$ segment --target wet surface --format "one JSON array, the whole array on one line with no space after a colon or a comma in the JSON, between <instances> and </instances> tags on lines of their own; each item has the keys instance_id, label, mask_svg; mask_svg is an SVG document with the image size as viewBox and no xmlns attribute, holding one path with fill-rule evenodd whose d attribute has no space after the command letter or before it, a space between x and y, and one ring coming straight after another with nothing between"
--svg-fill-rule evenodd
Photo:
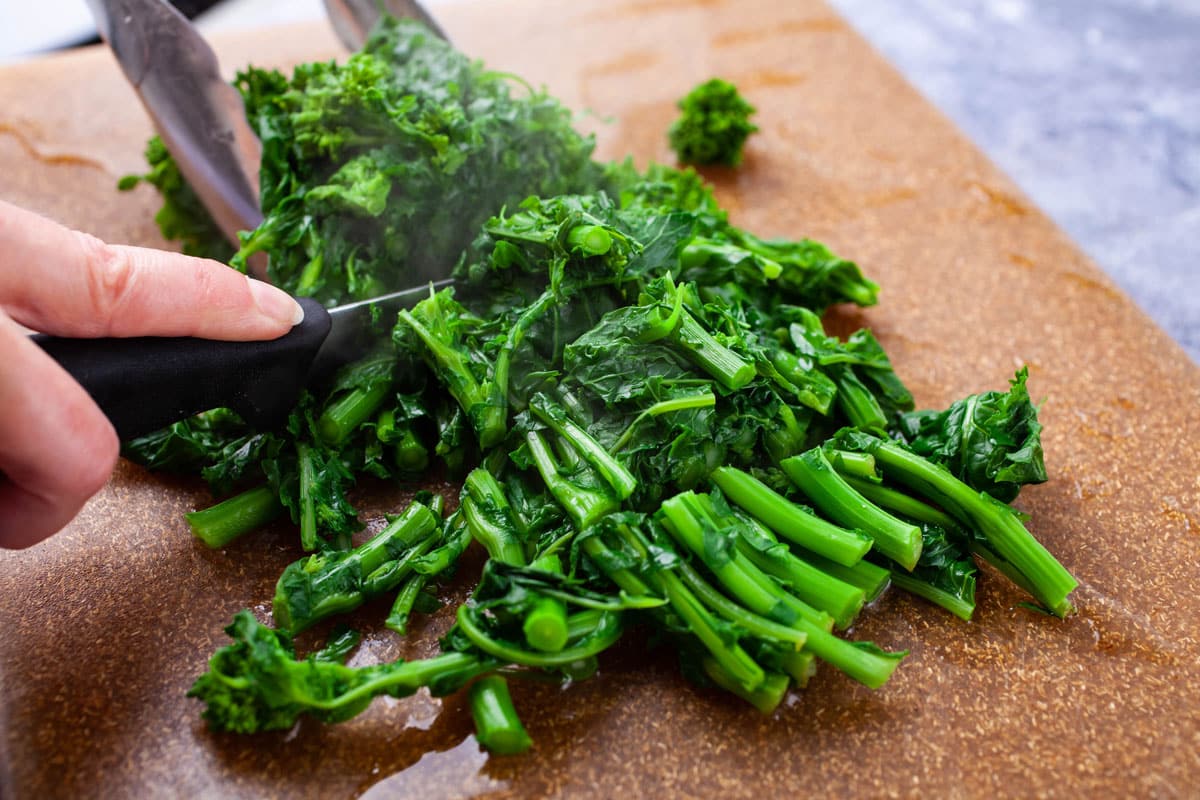
<instances>
[{"instance_id":1,"label":"wet surface","mask_svg":"<svg viewBox=\"0 0 1200 800\"><path fill-rule=\"evenodd\" d=\"M1020 502L1036 535L1081 579L1077 615L1063 622L1029 611L1020 592L984 569L975 619L969 624L911 598L888 592L863 616L853 636L912 653L884 688L874 693L827 669L768 718L727 695L693 688L680 677L674 658L634 631L603 659L598 677L568 688L520 681L512 693L536 746L520 758L488 758L479 750L461 696L377 700L361 717L334 727L303 721L290 731L247 738L207 733L196 702L183 698L235 611L248 606L265 618L278 571L297 556L294 533L280 524L213 553L193 543L181 515L210 501L198 482L158 478L126 463L69 530L29 552L0 553L0 651L8 753L16 796L373 797L705 796L756 797L818 791L834 796L1188 796L1200 775L1199 618L1200 519L1200 372L993 167L847 29L817 2L670 2L554 5L528 1L446 7L444 19L454 41L498 68L512 70L613 122L596 124L603 155L669 161L664 132L682 92L714 73L745 80L761 126L742 169L706 172L736 222L764 235L813 236L860 263L883 288L880 307L832 313L832 330L872 326L922 405L934 408L972 391L1002 387L1020 362L1031 364L1030 391L1041 402L1050 483L1026 491ZM0 195L118 240L157 244L150 193L115 194L115 175L135 168L147 127L108 60L87 53L0 73L0 106L28 114L61 84L65 105L17 123L36 152L83 154L106 167L46 165L0 134ZM450 607L415 622L407 641L381 628L386 607L375 603L353 616L367 635L356 662L428 655L450 622ZM326 33L302 28L274 38L227 41L222 63L287 63L301 52L324 58L334 51ZM371 485L356 495L371 525L407 501L412 488Z\"/></svg>"}]
</instances>

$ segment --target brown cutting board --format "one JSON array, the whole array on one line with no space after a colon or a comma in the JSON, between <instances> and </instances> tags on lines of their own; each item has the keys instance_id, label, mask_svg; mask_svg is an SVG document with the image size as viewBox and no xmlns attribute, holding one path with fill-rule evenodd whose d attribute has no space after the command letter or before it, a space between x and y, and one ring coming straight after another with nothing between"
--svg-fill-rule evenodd
<instances>
[{"instance_id":1,"label":"brown cutting board","mask_svg":"<svg viewBox=\"0 0 1200 800\"><path fill-rule=\"evenodd\" d=\"M537 746L522 758L489 758L479 751L461 698L378 700L365 715L337 727L304 722L291 732L246 738L210 735L185 692L240 607L266 612L279 569L299 553L287 526L264 531L217 553L194 544L180 515L209 501L200 482L163 479L126 464L68 531L29 551L0 553L0 656L9 792L21 797L219 797L708 796L821 795L838 796L1194 796L1200 776L1200 554L1200 371L953 127L819 0L516 1L455 4L439 10L448 31L465 51L545 85L573 107L593 111L603 157L671 160L663 138L677 97L712 74L734 80L761 111L743 168L709 173L736 222L764 235L814 236L859 262L885 288L879 307L832 316L839 331L866 323L876 331L923 407L940 406L971 391L1002 387L1019 364L1031 365L1030 389L1043 403L1049 483L1021 496L1032 530L1079 577L1078 614L1064 622L1026 610L1019 592L989 572L981 576L977 616L970 624L894 592L866 613L854 636L912 653L885 688L872 693L828 669L769 718L725 695L688 686L668 655L645 655L639 638L621 644L595 679L568 689L523 683L513 693ZM106 52L95 50L0 69L0 195L115 241L162 244L150 220L157 203L151 191L116 194L116 177L138 168L148 124ZM280 65L339 53L324 29L301 27L221 40L223 64ZM374 606L359 615L371 632L357 662L428 653L447 616L431 617L416 642L401 642L377 625L387 610ZM405 499L405 489L372 486L358 494L372 524Z\"/></svg>"}]
</instances>

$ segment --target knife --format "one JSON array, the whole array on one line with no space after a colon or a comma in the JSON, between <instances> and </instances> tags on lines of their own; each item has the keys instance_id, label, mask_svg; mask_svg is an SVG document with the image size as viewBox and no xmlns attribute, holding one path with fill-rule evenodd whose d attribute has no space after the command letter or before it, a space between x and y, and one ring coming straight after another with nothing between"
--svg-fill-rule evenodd
<instances>
[{"instance_id":1,"label":"knife","mask_svg":"<svg viewBox=\"0 0 1200 800\"><path fill-rule=\"evenodd\" d=\"M236 89L221 77L216 55L194 26L166 0L87 0L99 30L143 104L161 138L183 174L227 239L238 247L238 231L254 230L262 220L256 189L261 146L246 119L242 100ZM265 278L265 263L261 260L250 265L255 277Z\"/></svg>"},{"instance_id":2,"label":"knife","mask_svg":"<svg viewBox=\"0 0 1200 800\"><path fill-rule=\"evenodd\" d=\"M400 310L411 306L452 282L447 280L329 309L310 298L298 298L306 318L283 337L270 341L232 342L180 337L144 337L80 339L36 334L30 337L84 387L111 422L123 442L212 408L229 407L256 428L269 428L284 421L307 383L327 376L340 366L364 354L387 333Z\"/></svg>"},{"instance_id":3,"label":"knife","mask_svg":"<svg viewBox=\"0 0 1200 800\"><path fill-rule=\"evenodd\" d=\"M448 37L433 16L429 14L417 0L324 0L327 15L337 36L350 51L358 51L383 14L388 14L397 18L411 18L420 21L437 37L448 41Z\"/></svg>"},{"instance_id":4,"label":"knife","mask_svg":"<svg viewBox=\"0 0 1200 800\"><path fill-rule=\"evenodd\" d=\"M89 392L124 441L140 436L205 410L228 406L255 427L270 427L283 421L308 381L322 378L365 352L386 333L374 320L394 320L396 313L451 282L443 281L328 310L312 299L297 298L306 313L303 321L282 337L272 341L230 342L178 337L75 339L38 334L31 337ZM247 121L239 94L221 77L215 53L192 24L165 0L88 0L100 31L184 175L227 238L237 244L237 231L256 229L262 218L255 189L260 146ZM364 3L349 2L364 26L375 23ZM251 271L264 278L265 263L251 263Z\"/></svg>"}]
</instances>

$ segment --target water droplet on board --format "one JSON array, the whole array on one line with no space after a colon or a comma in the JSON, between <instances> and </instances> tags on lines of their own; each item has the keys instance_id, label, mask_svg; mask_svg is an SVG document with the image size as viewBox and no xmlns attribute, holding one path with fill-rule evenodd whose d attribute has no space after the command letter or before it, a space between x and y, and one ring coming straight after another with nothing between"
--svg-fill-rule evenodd
<instances>
[{"instance_id":1,"label":"water droplet on board","mask_svg":"<svg viewBox=\"0 0 1200 800\"><path fill-rule=\"evenodd\" d=\"M364 800L395 800L399 798L419 798L423 800L438 800L442 798L472 798L503 791L509 787L509 782L492 777L485 772L490 757L480 746L474 736L468 736L458 744L446 750L428 752L412 765L383 779L366 790L360 797Z\"/></svg>"},{"instance_id":2,"label":"water droplet on board","mask_svg":"<svg viewBox=\"0 0 1200 800\"><path fill-rule=\"evenodd\" d=\"M1108 654L1139 657L1154 664L1172 664L1185 655L1178 644L1159 632L1148 615L1130 607L1123 601L1086 582L1082 582L1072 595L1077 607L1077 618L1090 630L1095 650Z\"/></svg>"}]
</instances>

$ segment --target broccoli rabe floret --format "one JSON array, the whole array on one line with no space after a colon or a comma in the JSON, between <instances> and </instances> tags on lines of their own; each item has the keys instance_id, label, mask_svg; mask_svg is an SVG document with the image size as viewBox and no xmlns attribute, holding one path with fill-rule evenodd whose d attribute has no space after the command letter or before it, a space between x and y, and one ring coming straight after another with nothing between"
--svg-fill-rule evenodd
<instances>
[{"instance_id":1,"label":"broccoli rabe floret","mask_svg":"<svg viewBox=\"0 0 1200 800\"><path fill-rule=\"evenodd\" d=\"M757 110L743 98L733 84L719 78L714 78L697 86L678 103L683 114L671 125L668 133L670 144L681 162L693 164L717 164L736 166L741 164L744 144L749 135L759 129L748 119Z\"/></svg>"}]
</instances>

